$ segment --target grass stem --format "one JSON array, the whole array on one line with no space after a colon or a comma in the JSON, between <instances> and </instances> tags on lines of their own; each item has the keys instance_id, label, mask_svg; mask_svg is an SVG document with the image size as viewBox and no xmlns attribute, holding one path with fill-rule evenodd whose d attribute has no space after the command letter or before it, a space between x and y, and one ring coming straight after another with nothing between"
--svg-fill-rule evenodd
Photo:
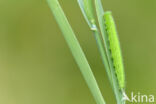
<instances>
[{"instance_id":1,"label":"grass stem","mask_svg":"<svg viewBox=\"0 0 156 104\"><path fill-rule=\"evenodd\" d=\"M48 0L49 7L50 7L53 14L60 28L67 43L70 49L75 60L78 65L83 76L92 94L97 104L106 104L101 93L97 83L90 67L90 65L89 65L84 53L83 52L77 39L75 36L75 35L65 15L58 1L59 0Z\"/></svg>"}]
</instances>

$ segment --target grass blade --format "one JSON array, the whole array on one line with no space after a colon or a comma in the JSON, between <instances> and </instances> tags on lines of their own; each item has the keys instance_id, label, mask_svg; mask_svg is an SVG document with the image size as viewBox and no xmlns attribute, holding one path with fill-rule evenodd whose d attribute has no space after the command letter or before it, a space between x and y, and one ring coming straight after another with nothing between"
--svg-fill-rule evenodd
<instances>
[{"instance_id":1,"label":"grass blade","mask_svg":"<svg viewBox=\"0 0 156 104\"><path fill-rule=\"evenodd\" d=\"M97 27L95 22L92 22L92 20L95 21L95 19L94 15L93 10L90 10L86 8L92 7L90 6L84 5L84 1L87 2L88 0L78 0L79 5L83 15L89 26L92 31L98 47L101 57L103 63L109 78L110 82L112 82L111 77L110 69L109 66L105 50L104 49L102 39L101 41L100 33ZM92 19L91 19L87 16L92 13ZM88 11L89 12L84 11L87 9ZM87 3L85 4L89 4L91 3Z\"/></svg>"},{"instance_id":2,"label":"grass blade","mask_svg":"<svg viewBox=\"0 0 156 104\"><path fill-rule=\"evenodd\" d=\"M90 4L93 5L91 3L87 3L85 4L89 4L87 5L84 5L84 0L78 0L78 3L82 12L83 15L87 23L91 29L95 26L92 25L95 24L94 16L92 12L92 10L91 12L88 8L90 8L91 6L88 7L88 6ZM87 6L87 10L86 10L85 6ZM87 2L87 0L85 1ZM89 16L90 15L92 16Z\"/></svg>"},{"instance_id":3,"label":"grass blade","mask_svg":"<svg viewBox=\"0 0 156 104\"><path fill-rule=\"evenodd\" d=\"M83 76L92 94L97 104L105 104L105 102L100 91L96 81L90 67L86 58L79 44L78 40L77 40L73 31L62 9L59 4L58 0L48 0L48 3L55 18L60 28L67 43L70 49L75 60L78 65Z\"/></svg>"}]
</instances>

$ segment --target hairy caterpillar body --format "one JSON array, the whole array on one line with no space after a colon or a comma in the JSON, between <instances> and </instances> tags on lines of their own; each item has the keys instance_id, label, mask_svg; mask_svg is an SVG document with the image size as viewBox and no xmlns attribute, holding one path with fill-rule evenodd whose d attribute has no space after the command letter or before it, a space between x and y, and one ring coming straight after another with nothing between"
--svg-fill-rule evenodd
<instances>
[{"instance_id":1,"label":"hairy caterpillar body","mask_svg":"<svg viewBox=\"0 0 156 104\"><path fill-rule=\"evenodd\" d=\"M111 12L106 12L104 15L105 24L106 30L106 34L107 32L110 47L111 55L112 55L113 63L115 70L118 82L120 88L123 89L125 86L125 81L124 70L122 56L120 48L120 44L118 38L118 36L116 30L115 24L113 18L111 14Z\"/></svg>"}]
</instances>

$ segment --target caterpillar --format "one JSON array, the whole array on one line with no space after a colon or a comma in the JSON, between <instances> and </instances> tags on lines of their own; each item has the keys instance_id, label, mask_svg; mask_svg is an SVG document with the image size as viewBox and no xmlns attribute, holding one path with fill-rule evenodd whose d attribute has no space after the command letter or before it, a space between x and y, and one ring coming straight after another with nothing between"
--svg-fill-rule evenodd
<instances>
[{"instance_id":1,"label":"caterpillar","mask_svg":"<svg viewBox=\"0 0 156 104\"><path fill-rule=\"evenodd\" d=\"M125 82L124 69L122 56L121 52L120 45L117 32L116 29L115 23L113 18L111 12L105 12L103 17L104 17L105 22L106 34L107 34L110 47L110 49L112 57L113 63L115 70L115 71L117 78L119 86L119 88L123 89L125 86Z\"/></svg>"}]
</instances>

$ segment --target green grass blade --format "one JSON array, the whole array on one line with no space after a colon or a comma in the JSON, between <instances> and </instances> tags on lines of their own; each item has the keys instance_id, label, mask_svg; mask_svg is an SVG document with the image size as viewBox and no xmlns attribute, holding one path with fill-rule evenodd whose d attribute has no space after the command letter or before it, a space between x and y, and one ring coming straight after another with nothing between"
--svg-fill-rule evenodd
<instances>
[{"instance_id":1,"label":"green grass blade","mask_svg":"<svg viewBox=\"0 0 156 104\"><path fill-rule=\"evenodd\" d=\"M103 42L105 46L107 56L110 68L110 69L112 76L112 80L113 86L112 86L114 91L117 102L117 104L122 104L124 103L122 99L123 94L120 88L118 78L117 80L116 73L114 68L114 64L112 58L111 60L112 56L111 53L109 49L110 48L109 45L108 34L106 34L106 31L105 22L103 18L104 14L104 11L102 5L101 0L95 0L95 6L97 15L100 28L102 34Z\"/></svg>"},{"instance_id":2,"label":"green grass blade","mask_svg":"<svg viewBox=\"0 0 156 104\"><path fill-rule=\"evenodd\" d=\"M84 9L89 7L86 5L84 5L84 1L88 2L86 1L88 0L78 0L79 5L83 15L89 26L92 31L98 47L101 57L103 63L107 73L109 77L110 82L112 82L111 77L110 69L109 66L105 50L104 49L102 41L100 35L100 33L96 25L96 24L97 23L90 21L94 19L95 22L95 18L93 18L93 13L94 15L93 10L88 11L90 10L88 9L87 8L88 12L84 11L86 10ZM92 13L92 19L91 19L87 16L90 14ZM89 11L89 14L88 13Z\"/></svg>"},{"instance_id":3,"label":"green grass blade","mask_svg":"<svg viewBox=\"0 0 156 104\"><path fill-rule=\"evenodd\" d=\"M112 84L112 79L109 65L107 58L107 56L104 48L103 45L100 35L99 31L97 30L98 31L93 31L94 37L95 39L100 53L103 64L105 68L106 72L108 76L108 78L110 82L111 86Z\"/></svg>"},{"instance_id":4,"label":"green grass blade","mask_svg":"<svg viewBox=\"0 0 156 104\"><path fill-rule=\"evenodd\" d=\"M78 3L82 12L85 19L90 28L92 28L92 25L85 12L84 7L83 0L78 0Z\"/></svg>"},{"instance_id":5,"label":"green grass blade","mask_svg":"<svg viewBox=\"0 0 156 104\"><path fill-rule=\"evenodd\" d=\"M55 18L60 28L67 43L70 49L75 60L78 65L83 76L92 94L97 104L105 104L105 102L100 91L96 81L90 67L86 58L79 44L78 40L77 40L73 31L62 9L59 4L58 0L48 0L48 3Z\"/></svg>"},{"instance_id":6,"label":"green grass blade","mask_svg":"<svg viewBox=\"0 0 156 104\"><path fill-rule=\"evenodd\" d=\"M93 8L92 5L93 7L92 0L78 0L78 3L84 17L91 30L96 30L95 22L94 15L92 8ZM92 9L89 9L90 8Z\"/></svg>"}]
</instances>

